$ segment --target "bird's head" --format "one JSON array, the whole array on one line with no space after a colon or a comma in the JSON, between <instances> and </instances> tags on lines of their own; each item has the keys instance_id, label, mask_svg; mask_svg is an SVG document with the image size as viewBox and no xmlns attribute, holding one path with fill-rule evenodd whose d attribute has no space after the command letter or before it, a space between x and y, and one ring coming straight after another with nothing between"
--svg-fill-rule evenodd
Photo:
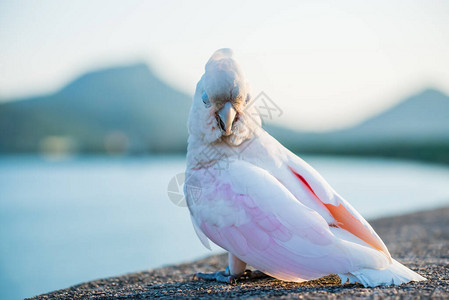
<instances>
[{"instance_id":1,"label":"bird's head","mask_svg":"<svg viewBox=\"0 0 449 300\"><path fill-rule=\"evenodd\" d=\"M256 109L250 106L251 97L249 91L249 87L238 64L233 58L233 53L231 49L220 49L215 52L206 64L205 72L197 85L192 106L190 113L188 126L190 134L195 136L207 143L211 143L221 140L232 146L237 146L246 140L252 137L256 128L260 126L261 122Z\"/></svg>"}]
</instances>

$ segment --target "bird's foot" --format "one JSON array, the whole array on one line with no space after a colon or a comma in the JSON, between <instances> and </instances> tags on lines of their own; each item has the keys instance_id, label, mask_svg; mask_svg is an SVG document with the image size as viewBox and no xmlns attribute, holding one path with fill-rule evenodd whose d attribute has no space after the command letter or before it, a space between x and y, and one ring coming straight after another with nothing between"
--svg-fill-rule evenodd
<instances>
[{"instance_id":1,"label":"bird's foot","mask_svg":"<svg viewBox=\"0 0 449 300\"><path fill-rule=\"evenodd\" d=\"M224 271L220 271L213 273L197 273L193 275L193 279L198 279L205 280L214 281L231 284L235 284L238 280L245 279L258 279L268 277L265 273L257 270L256 271L246 270L242 273L237 275L231 275L229 268L228 266Z\"/></svg>"}]
</instances>

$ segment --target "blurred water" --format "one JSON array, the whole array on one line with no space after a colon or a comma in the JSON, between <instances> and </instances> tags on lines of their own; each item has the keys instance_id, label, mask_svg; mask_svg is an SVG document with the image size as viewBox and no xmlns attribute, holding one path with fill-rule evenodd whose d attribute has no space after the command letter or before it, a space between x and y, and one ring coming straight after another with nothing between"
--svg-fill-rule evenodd
<instances>
[{"instance_id":1,"label":"blurred water","mask_svg":"<svg viewBox=\"0 0 449 300\"><path fill-rule=\"evenodd\" d=\"M187 209L175 206L167 197L167 184L172 177L184 170L185 160L183 156L156 156L139 158L120 158L89 157L60 162L49 162L37 157L0 157L0 299L13 299L31 296L94 279L122 274L190 260L209 254L197 239L190 223ZM398 214L445 205L449 205L449 171L448 167L390 160L323 157L305 157L309 162L348 200L367 218ZM220 251L216 246L214 252Z\"/></svg>"}]
</instances>

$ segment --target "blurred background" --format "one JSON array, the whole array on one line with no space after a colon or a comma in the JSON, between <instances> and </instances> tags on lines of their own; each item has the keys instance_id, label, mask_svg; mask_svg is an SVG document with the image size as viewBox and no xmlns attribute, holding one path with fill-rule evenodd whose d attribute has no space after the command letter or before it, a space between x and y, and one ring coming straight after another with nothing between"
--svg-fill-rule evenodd
<instances>
[{"instance_id":1,"label":"blurred background","mask_svg":"<svg viewBox=\"0 0 449 300\"><path fill-rule=\"evenodd\" d=\"M191 226L187 209L171 202L167 193L176 194L182 190L182 180L169 182L184 171L187 133L186 124L192 95L209 56L221 47L233 48L256 96L262 91L278 108L278 113L264 119L264 127L282 143L303 157L323 175L335 189L368 219L449 205L449 3L445 1L299 1L279 1L271 3L259 1L43 1L0 1L0 299L17 299L68 287L80 282L192 260L210 253L199 242Z\"/></svg>"}]
</instances>

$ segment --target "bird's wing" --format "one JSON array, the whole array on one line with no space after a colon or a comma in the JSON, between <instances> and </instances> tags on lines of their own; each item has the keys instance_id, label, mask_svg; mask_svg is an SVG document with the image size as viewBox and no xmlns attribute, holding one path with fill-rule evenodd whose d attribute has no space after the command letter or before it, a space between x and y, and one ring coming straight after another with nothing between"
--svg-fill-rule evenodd
<instances>
[{"instance_id":1,"label":"bird's wing","mask_svg":"<svg viewBox=\"0 0 449 300\"><path fill-rule=\"evenodd\" d=\"M193 218L200 229L212 241L235 255L247 263L279 279L293 281L308 280L332 273L345 273L364 268L383 268L389 264L388 259L380 252L369 247L338 238L331 232L327 223L318 213L302 204L274 177L266 171L247 162L238 160L230 163L228 168L219 171L209 170L216 173L215 179L201 181L201 196L193 198L187 194L187 201Z\"/></svg>"},{"instance_id":2,"label":"bird's wing","mask_svg":"<svg viewBox=\"0 0 449 300\"><path fill-rule=\"evenodd\" d=\"M351 233L374 248L384 253L391 262L391 256L386 246L368 222L343 198L333 189L319 173L303 160L294 154L290 152L286 162L289 173L287 176L295 176L297 184L301 186L302 190L308 193L309 199L319 205L324 207L330 214L333 219L331 224ZM284 150L289 152L285 147Z\"/></svg>"}]
</instances>

